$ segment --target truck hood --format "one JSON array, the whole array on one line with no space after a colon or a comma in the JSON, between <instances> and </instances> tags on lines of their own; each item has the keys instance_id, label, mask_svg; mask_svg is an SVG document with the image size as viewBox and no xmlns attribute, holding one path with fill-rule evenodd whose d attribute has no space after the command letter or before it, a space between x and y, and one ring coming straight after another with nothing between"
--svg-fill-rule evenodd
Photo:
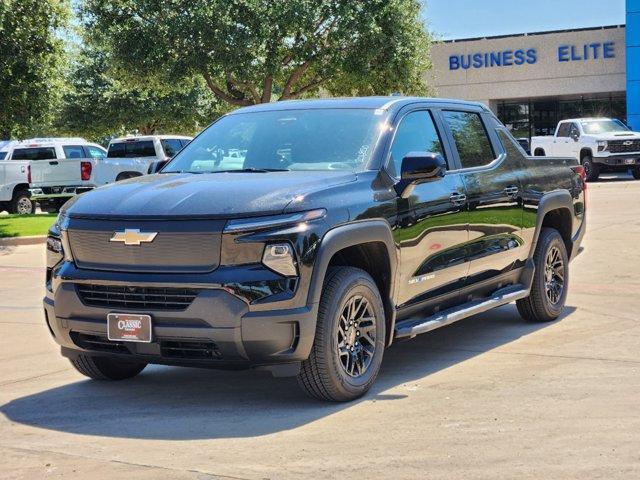
<instances>
[{"instance_id":1,"label":"truck hood","mask_svg":"<svg viewBox=\"0 0 640 480\"><path fill-rule=\"evenodd\" d=\"M606 133L598 134L590 134L584 135L595 140L633 140L640 139L640 133L636 132L629 131L627 132Z\"/></svg>"},{"instance_id":2,"label":"truck hood","mask_svg":"<svg viewBox=\"0 0 640 480\"><path fill-rule=\"evenodd\" d=\"M108 217L211 217L228 218L240 215L245 216L281 213L293 199L320 190L355 181L357 177L353 172L317 172L291 171L261 173L249 172L201 174L159 174L140 177L105 186L75 197L66 204L63 210L68 216L89 218Z\"/></svg>"}]
</instances>

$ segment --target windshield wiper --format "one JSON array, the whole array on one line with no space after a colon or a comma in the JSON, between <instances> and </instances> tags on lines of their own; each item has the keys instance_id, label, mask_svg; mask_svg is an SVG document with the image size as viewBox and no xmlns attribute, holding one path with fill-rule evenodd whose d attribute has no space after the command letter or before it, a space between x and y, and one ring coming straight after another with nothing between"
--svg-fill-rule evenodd
<instances>
[{"instance_id":1,"label":"windshield wiper","mask_svg":"<svg viewBox=\"0 0 640 480\"><path fill-rule=\"evenodd\" d=\"M289 169L283 168L260 168L248 167L250 168L237 169L219 170L211 171L210 173L257 173L280 172L290 171Z\"/></svg>"}]
</instances>

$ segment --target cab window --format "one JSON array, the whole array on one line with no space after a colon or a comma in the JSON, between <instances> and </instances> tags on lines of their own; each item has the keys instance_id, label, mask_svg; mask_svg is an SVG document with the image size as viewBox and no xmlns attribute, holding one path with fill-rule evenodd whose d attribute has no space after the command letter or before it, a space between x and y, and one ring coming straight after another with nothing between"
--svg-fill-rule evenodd
<instances>
[{"instance_id":1,"label":"cab window","mask_svg":"<svg viewBox=\"0 0 640 480\"><path fill-rule=\"evenodd\" d=\"M164 152L167 157L173 157L182 147L182 142L178 139L162 139L161 141Z\"/></svg>"},{"instance_id":2,"label":"cab window","mask_svg":"<svg viewBox=\"0 0 640 480\"><path fill-rule=\"evenodd\" d=\"M451 131L459 156L462 168L468 168L486 166L495 160L495 155L489 138L480 115L474 112L454 111L444 111L443 116Z\"/></svg>"},{"instance_id":3,"label":"cab window","mask_svg":"<svg viewBox=\"0 0 640 480\"><path fill-rule=\"evenodd\" d=\"M443 147L437 130L430 112L426 111L414 111L405 116L398 127L391 149L391 153L388 165L388 173L397 179L400 175L400 169L403 158L410 152L423 152L436 153L445 156Z\"/></svg>"},{"instance_id":4,"label":"cab window","mask_svg":"<svg viewBox=\"0 0 640 480\"><path fill-rule=\"evenodd\" d=\"M561 123L558 128L557 137L570 137L571 123L567 122L563 123Z\"/></svg>"},{"instance_id":5,"label":"cab window","mask_svg":"<svg viewBox=\"0 0 640 480\"><path fill-rule=\"evenodd\" d=\"M54 147L35 147L33 148L24 148L14 149L12 157L13 160L51 160L57 158L56 153Z\"/></svg>"}]
</instances>

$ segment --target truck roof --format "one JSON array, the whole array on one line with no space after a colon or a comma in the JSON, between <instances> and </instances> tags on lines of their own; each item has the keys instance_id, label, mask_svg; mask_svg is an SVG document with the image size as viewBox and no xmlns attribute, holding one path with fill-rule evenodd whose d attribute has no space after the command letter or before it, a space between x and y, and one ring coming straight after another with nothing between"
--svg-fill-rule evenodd
<instances>
[{"instance_id":1,"label":"truck roof","mask_svg":"<svg viewBox=\"0 0 640 480\"><path fill-rule=\"evenodd\" d=\"M306 109L340 108L351 109L378 109L385 110L398 109L404 106L412 103L421 102L455 104L473 106L477 106L487 110L486 105L478 102L439 98L396 96L371 96L369 97L354 97L281 101L255 105L240 108L230 113L231 114L259 111Z\"/></svg>"},{"instance_id":2,"label":"truck roof","mask_svg":"<svg viewBox=\"0 0 640 480\"><path fill-rule=\"evenodd\" d=\"M117 143L131 141L137 141L152 140L156 138L161 139L183 139L192 140L193 137L181 135L138 135L134 136L128 136L111 139L110 143Z\"/></svg>"},{"instance_id":3,"label":"truck roof","mask_svg":"<svg viewBox=\"0 0 640 480\"><path fill-rule=\"evenodd\" d=\"M582 117L584 118L580 118L564 119L562 120L558 123L572 122L593 121L601 121L612 120L611 118L603 117Z\"/></svg>"}]
</instances>

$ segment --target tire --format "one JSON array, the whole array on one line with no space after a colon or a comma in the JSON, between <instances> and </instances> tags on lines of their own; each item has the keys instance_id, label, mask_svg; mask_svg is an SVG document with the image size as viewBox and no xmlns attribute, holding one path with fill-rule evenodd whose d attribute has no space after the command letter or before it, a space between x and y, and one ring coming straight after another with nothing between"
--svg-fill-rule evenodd
<instances>
[{"instance_id":1,"label":"tire","mask_svg":"<svg viewBox=\"0 0 640 480\"><path fill-rule=\"evenodd\" d=\"M299 385L309 396L322 400L339 402L357 399L368 391L377 377L384 353L386 329L383 303L376 285L370 275L364 271L353 267L333 267L328 270L320 302L314 342L309 358L303 362L298 378ZM357 319L369 318L372 314L374 319L367 321Z\"/></svg>"},{"instance_id":2,"label":"tire","mask_svg":"<svg viewBox=\"0 0 640 480\"><path fill-rule=\"evenodd\" d=\"M35 204L31 201L29 192L25 190L16 191L13 198L10 203L9 208L9 213L14 214L18 214L23 215L35 213Z\"/></svg>"},{"instance_id":3,"label":"tire","mask_svg":"<svg viewBox=\"0 0 640 480\"><path fill-rule=\"evenodd\" d=\"M640 180L640 167L638 166L637 166L632 169L632 174L634 179L639 180Z\"/></svg>"},{"instance_id":4,"label":"tire","mask_svg":"<svg viewBox=\"0 0 640 480\"><path fill-rule=\"evenodd\" d=\"M565 243L557 230L550 228L542 228L534 255L535 271L531 291L529 296L516 302L519 313L526 320L530 322L548 322L557 319L564 309L569 283L569 261ZM548 273L547 264L548 258L553 258L557 252L557 258L561 263L562 281L559 293L551 282L551 293L547 293L547 280L550 276L557 287L559 280L559 271L554 271L552 275Z\"/></svg>"},{"instance_id":5,"label":"tire","mask_svg":"<svg viewBox=\"0 0 640 480\"><path fill-rule=\"evenodd\" d=\"M70 359L71 365L80 373L94 380L122 380L132 378L139 374L146 366L146 363L132 362L127 362L106 357L93 356L86 354L79 354L76 358Z\"/></svg>"},{"instance_id":6,"label":"tire","mask_svg":"<svg viewBox=\"0 0 640 480\"><path fill-rule=\"evenodd\" d=\"M584 168L585 172L586 180L588 182L592 182L597 181L600 173L601 168L599 164L593 163L592 158L589 154L582 159L582 164Z\"/></svg>"}]
</instances>

